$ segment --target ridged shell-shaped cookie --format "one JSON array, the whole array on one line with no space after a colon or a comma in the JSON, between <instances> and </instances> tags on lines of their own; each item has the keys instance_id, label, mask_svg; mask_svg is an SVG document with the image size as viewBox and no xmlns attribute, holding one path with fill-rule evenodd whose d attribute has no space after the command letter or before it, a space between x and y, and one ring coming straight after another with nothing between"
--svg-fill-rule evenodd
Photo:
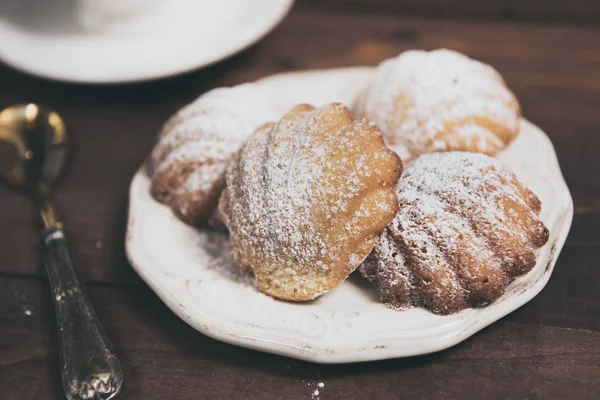
<instances>
[{"instance_id":1,"label":"ridged shell-shaped cookie","mask_svg":"<svg viewBox=\"0 0 600 400\"><path fill-rule=\"evenodd\" d=\"M181 219L192 225L205 225L215 210L220 194L224 186L224 175L226 166L250 134L259 126L277 117L273 100L253 84L244 84L235 87L215 89L201 96L195 101L182 109L166 122L153 149L148 162L152 182L151 193L155 199L170 206Z\"/></svg>"},{"instance_id":2,"label":"ridged shell-shaped cookie","mask_svg":"<svg viewBox=\"0 0 600 400\"><path fill-rule=\"evenodd\" d=\"M250 137L228 169L226 177L227 183L219 204L220 216L230 232L230 247L235 265L253 268L259 290L274 297L292 300L310 300L339 285L355 270L371 251L378 234L393 218L398 208L394 186L401 174L402 164L398 156L386 147L378 127L364 120L355 122L347 108L340 104L330 104L318 109L308 105L299 105L286 114L279 122L261 127Z\"/></svg>"},{"instance_id":3,"label":"ridged shell-shaped cookie","mask_svg":"<svg viewBox=\"0 0 600 400\"><path fill-rule=\"evenodd\" d=\"M360 268L361 273L379 290L382 301L391 307L399 309L421 305L435 313L449 314L467 307L488 305L499 297L514 278L530 271L536 264L535 250L548 241L549 231L537 216L541 208L540 200L496 160L486 155L462 152L424 154L407 165L397 188L400 210L390 225L380 234L374 251Z\"/></svg>"},{"instance_id":4,"label":"ridged shell-shaped cookie","mask_svg":"<svg viewBox=\"0 0 600 400\"><path fill-rule=\"evenodd\" d=\"M490 66L453 51L442 49L433 51L407 51L394 58L382 62L377 68L375 74L362 93L355 100L354 111L357 116L366 118L377 123L384 132L387 144L406 162L424 153L447 151L468 151L493 155L503 148L518 134L520 113L519 103L512 92L507 88L500 74Z\"/></svg>"}]
</instances>

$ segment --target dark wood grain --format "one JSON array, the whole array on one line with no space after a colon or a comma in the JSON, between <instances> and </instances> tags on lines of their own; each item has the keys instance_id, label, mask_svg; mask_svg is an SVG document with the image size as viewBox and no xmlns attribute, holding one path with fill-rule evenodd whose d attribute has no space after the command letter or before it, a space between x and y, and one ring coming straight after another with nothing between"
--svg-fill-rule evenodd
<instances>
[{"instance_id":1,"label":"dark wood grain","mask_svg":"<svg viewBox=\"0 0 600 400\"><path fill-rule=\"evenodd\" d=\"M540 296L525 307L452 349L428 356L378 362L333 366L317 365L230 346L201 335L178 319L146 287L130 288L91 285L90 296L106 329L123 361L127 378L124 398L157 399L167 394L169 399L309 399L320 381L326 386L320 390L320 398L403 399L408 393L415 398L470 398L476 393L483 398L564 398L591 399L599 392L600 325L593 329L579 325L562 326L565 322L544 305L548 297ZM3 398L9 400L26 398L59 399L56 366L56 340L53 330L53 313L47 302L47 283L39 280L0 279L4 291L0 295L0 310L2 317L0 350L3 356L0 366L0 387L19 385L23 390ZM581 322L593 314L575 306L570 317ZM593 303L597 315L599 308L597 299Z\"/></svg>"},{"instance_id":2,"label":"dark wood grain","mask_svg":"<svg viewBox=\"0 0 600 400\"><path fill-rule=\"evenodd\" d=\"M527 21L571 23L589 23L594 24L600 22L600 3L594 0L529 0L525 1L517 0L510 1L494 0L392 0L299 0L299 9L318 10L353 13L395 14L402 17L413 16L421 16L445 18L508 20Z\"/></svg>"},{"instance_id":3,"label":"dark wood grain","mask_svg":"<svg viewBox=\"0 0 600 400\"><path fill-rule=\"evenodd\" d=\"M229 60L203 70L168 79L140 84L113 86L70 85L33 78L0 65L0 108L19 102L38 101L57 109L65 118L75 143L68 173L57 188L55 202L73 237L81 275L89 284L91 298L122 359L127 379L124 399L310 399L319 381L324 383L319 399L469 398L562 399L600 399L600 177L600 28L592 23L599 14L598 3L586 0L568 1L489 2L432 0L423 1L301 1L293 13L263 41ZM209 88L254 80L273 73L302 69L375 64L406 49L449 47L489 63L500 70L521 101L525 115L550 135L575 202L574 225L549 284L532 302L454 348L429 356L352 365L320 366L225 345L199 334L171 313L133 272L124 255L124 235L129 181L151 147L160 124L177 109ZM10 400L27 398L60 399L55 329L45 274L38 261L34 208L25 197L0 185L0 398Z\"/></svg>"}]
</instances>

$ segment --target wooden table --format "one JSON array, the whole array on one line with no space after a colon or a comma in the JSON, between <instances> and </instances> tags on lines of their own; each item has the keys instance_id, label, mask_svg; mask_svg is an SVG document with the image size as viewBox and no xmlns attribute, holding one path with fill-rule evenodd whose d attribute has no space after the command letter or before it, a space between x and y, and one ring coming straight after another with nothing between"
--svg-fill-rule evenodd
<instances>
[{"instance_id":1,"label":"wooden table","mask_svg":"<svg viewBox=\"0 0 600 400\"><path fill-rule=\"evenodd\" d=\"M431 0L384 1L314 0L299 2L286 20L260 43L230 59L203 70L160 81L120 86L91 86L57 83L34 78L0 65L0 109L14 103L33 101L52 106L65 117L75 142L76 152L54 198L74 239L81 277L86 281L92 301L122 361L127 380L122 399L388 399L397 398L600 399L600 93L600 2L589 0L498 2ZM281 71L366 64L371 65L409 48L453 48L497 67L522 103L525 115L550 134L576 205L572 230L548 286L530 303L454 348L427 356L368 363L332 366L312 364L235 347L202 336L170 312L134 273L123 254L129 180L150 149L161 124L173 112L209 88L240 83ZM47 280L37 257L37 235L33 207L25 197L0 186L0 399L62 399L58 370L56 333ZM319 396L313 396L320 382Z\"/></svg>"}]
</instances>

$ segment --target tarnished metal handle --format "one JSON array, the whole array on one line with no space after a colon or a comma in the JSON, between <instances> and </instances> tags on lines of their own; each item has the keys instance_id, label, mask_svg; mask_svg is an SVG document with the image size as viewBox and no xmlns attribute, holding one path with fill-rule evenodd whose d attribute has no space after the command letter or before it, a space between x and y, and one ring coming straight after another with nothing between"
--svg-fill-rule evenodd
<instances>
[{"instance_id":1,"label":"tarnished metal handle","mask_svg":"<svg viewBox=\"0 0 600 400\"><path fill-rule=\"evenodd\" d=\"M122 369L100 324L95 312L76 275L66 235L63 229L56 228L43 231L42 243L44 262L49 279L54 301L58 330L62 383L68 400L81 400L86 399L103 400L114 399L119 392L123 382L123 374Z\"/></svg>"}]
</instances>

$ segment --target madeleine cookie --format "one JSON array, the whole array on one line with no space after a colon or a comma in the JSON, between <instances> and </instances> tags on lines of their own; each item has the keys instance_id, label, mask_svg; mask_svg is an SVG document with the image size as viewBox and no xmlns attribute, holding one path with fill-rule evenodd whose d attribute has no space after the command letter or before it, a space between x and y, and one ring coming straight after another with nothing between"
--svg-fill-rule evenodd
<instances>
[{"instance_id":1,"label":"madeleine cookie","mask_svg":"<svg viewBox=\"0 0 600 400\"><path fill-rule=\"evenodd\" d=\"M541 207L540 200L528 189L521 184L513 173L507 170L496 160L486 155L461 152L450 152L423 155L408 164L397 187L400 209L393 221L380 235L373 252L359 270L378 289L382 301L392 308L403 309L414 306L423 306L436 314L449 314L468 307L488 305L501 296L514 278L531 270L536 264L535 250L547 243L549 231L538 217Z\"/></svg>"},{"instance_id":2,"label":"madeleine cookie","mask_svg":"<svg viewBox=\"0 0 600 400\"><path fill-rule=\"evenodd\" d=\"M478 152L493 155L502 149L519 133L520 106L515 96L506 86L500 74L490 66L453 51L442 49L433 51L407 51L394 58L382 62L377 68L373 78L355 100L354 113L359 117L364 117L378 124L383 131L388 145L400 155L404 163L427 152L458 151Z\"/></svg>"},{"instance_id":3,"label":"madeleine cookie","mask_svg":"<svg viewBox=\"0 0 600 400\"><path fill-rule=\"evenodd\" d=\"M230 247L234 261L238 266L251 268L254 272L259 290L274 297L299 301L313 299L341 284L360 264L372 250L378 233L387 226L399 209L394 187L402 172L402 163L398 156L387 148L377 126L365 120L354 121L348 109L340 104L330 104L318 109L309 105L299 105L286 114L279 122L262 126L250 138L227 169L226 186L220 200L219 209L222 220L230 232Z\"/></svg>"},{"instance_id":4,"label":"madeleine cookie","mask_svg":"<svg viewBox=\"0 0 600 400\"><path fill-rule=\"evenodd\" d=\"M254 84L243 84L235 87L215 89L201 96L195 101L182 109L166 122L148 161L149 170L151 178L151 193L155 199L170 206L176 215L186 223L199 226L206 225L212 217L225 182L224 176L226 167L249 135L259 126L278 117L272 99Z\"/></svg>"}]
</instances>

